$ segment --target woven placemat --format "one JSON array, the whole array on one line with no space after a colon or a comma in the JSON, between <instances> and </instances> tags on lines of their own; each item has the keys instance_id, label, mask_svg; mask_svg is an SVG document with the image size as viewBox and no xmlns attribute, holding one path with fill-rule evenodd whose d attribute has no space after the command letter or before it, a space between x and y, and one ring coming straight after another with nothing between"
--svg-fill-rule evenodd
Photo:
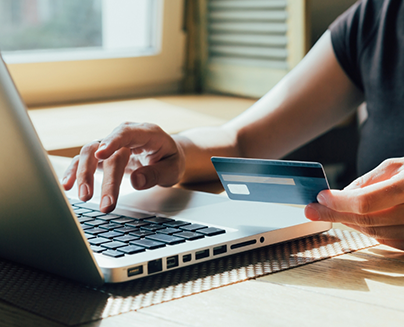
<instances>
[{"instance_id":1,"label":"woven placemat","mask_svg":"<svg viewBox=\"0 0 404 327\"><path fill-rule=\"evenodd\" d=\"M6 261L0 260L0 299L26 310L66 325L74 325L99 319L135 310L160 303L243 281L287 269L362 249L378 244L375 240L358 233L337 229L333 229L325 233L306 238L262 248L214 260L129 282L118 284L106 284L99 288L90 288L74 282L30 268L25 267Z\"/></svg>"}]
</instances>

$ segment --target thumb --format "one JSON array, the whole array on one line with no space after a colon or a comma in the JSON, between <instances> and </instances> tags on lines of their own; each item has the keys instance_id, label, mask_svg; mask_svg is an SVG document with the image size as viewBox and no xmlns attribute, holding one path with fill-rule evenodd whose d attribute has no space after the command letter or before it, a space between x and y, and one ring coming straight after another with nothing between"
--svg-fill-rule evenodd
<instances>
[{"instance_id":1,"label":"thumb","mask_svg":"<svg viewBox=\"0 0 404 327\"><path fill-rule=\"evenodd\" d=\"M131 175L131 181L132 185L135 189L140 190L147 189L157 185L168 187L173 185L179 182L183 173L183 169L181 169L181 165L177 156L173 156L165 159L156 163L151 165L143 166L135 170Z\"/></svg>"}]
</instances>

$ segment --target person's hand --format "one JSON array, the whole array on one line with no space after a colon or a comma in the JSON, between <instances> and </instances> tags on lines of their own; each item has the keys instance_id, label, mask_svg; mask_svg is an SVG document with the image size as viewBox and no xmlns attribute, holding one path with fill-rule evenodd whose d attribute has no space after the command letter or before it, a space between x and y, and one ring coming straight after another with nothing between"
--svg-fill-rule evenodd
<instances>
[{"instance_id":1,"label":"person's hand","mask_svg":"<svg viewBox=\"0 0 404 327\"><path fill-rule=\"evenodd\" d=\"M163 186L171 186L179 182L184 172L185 160L182 148L175 142L173 138L163 131L159 126L151 124L123 123L110 134L100 142L96 141L89 143L82 148L80 154L74 158L65 173L62 182L63 187L67 190L71 189L77 179L79 198L84 201L88 201L93 195L94 174L98 166L102 166L104 175L102 185L100 209L104 212L110 212L115 208L119 193L119 189L124 173L129 173L131 182L135 189L142 190L158 185Z\"/></svg>"},{"instance_id":2,"label":"person's hand","mask_svg":"<svg viewBox=\"0 0 404 327\"><path fill-rule=\"evenodd\" d=\"M404 250L404 158L390 159L385 161L373 170L354 181L342 191L336 190L328 190L320 192L317 198L319 203L313 203L306 206L305 214L308 219L315 221L319 221L340 222L365 234L376 239L379 242L399 249Z\"/></svg>"}]
</instances>

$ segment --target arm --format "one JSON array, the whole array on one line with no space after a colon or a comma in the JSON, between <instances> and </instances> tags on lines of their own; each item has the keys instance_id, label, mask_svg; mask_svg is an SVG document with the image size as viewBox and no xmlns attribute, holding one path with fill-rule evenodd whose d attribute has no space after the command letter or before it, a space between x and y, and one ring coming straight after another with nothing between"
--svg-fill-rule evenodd
<instances>
[{"instance_id":1,"label":"arm","mask_svg":"<svg viewBox=\"0 0 404 327\"><path fill-rule=\"evenodd\" d=\"M172 137L163 132L158 126L147 124L124 123L99 143L92 143L84 146L79 157L75 158L66 173L63 184L66 189L70 189L76 179L79 187L79 197L86 202L93 196L93 174L100 160L103 161L104 171L101 210L112 211L118 198L119 187L124 171L131 173L132 185L137 189L145 189L156 185L169 186L179 182L191 182L216 179L216 174L210 160L213 155L222 156L278 158L326 131L352 112L362 100L362 94L352 83L338 64L332 48L330 33L326 33L300 64L266 95L243 114L221 127L193 129Z\"/></svg>"},{"instance_id":2,"label":"arm","mask_svg":"<svg viewBox=\"0 0 404 327\"><path fill-rule=\"evenodd\" d=\"M191 181L217 178L213 168L210 162L210 157L214 155L219 156L251 157L266 158L279 158L295 149L328 130L354 111L363 100L363 95L350 80L344 72L337 61L332 48L330 32L327 31L319 41L302 61L275 87L245 112L223 126L215 128L204 128L191 130L180 134L176 140L183 148L186 155L186 171L183 181Z\"/></svg>"}]
</instances>

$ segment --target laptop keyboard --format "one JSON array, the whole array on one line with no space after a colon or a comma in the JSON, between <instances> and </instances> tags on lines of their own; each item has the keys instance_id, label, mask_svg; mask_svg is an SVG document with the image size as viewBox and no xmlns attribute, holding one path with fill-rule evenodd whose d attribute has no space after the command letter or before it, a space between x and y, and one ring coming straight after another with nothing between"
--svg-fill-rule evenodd
<instances>
[{"instance_id":1,"label":"laptop keyboard","mask_svg":"<svg viewBox=\"0 0 404 327\"><path fill-rule=\"evenodd\" d=\"M156 249L170 245L170 246L222 234L226 232L224 229L183 221L165 217L159 217L138 212L134 212L129 215L107 214L101 212L94 209L93 205L77 200L69 199L74 211L75 212L89 242L93 252L116 258Z\"/></svg>"}]
</instances>

